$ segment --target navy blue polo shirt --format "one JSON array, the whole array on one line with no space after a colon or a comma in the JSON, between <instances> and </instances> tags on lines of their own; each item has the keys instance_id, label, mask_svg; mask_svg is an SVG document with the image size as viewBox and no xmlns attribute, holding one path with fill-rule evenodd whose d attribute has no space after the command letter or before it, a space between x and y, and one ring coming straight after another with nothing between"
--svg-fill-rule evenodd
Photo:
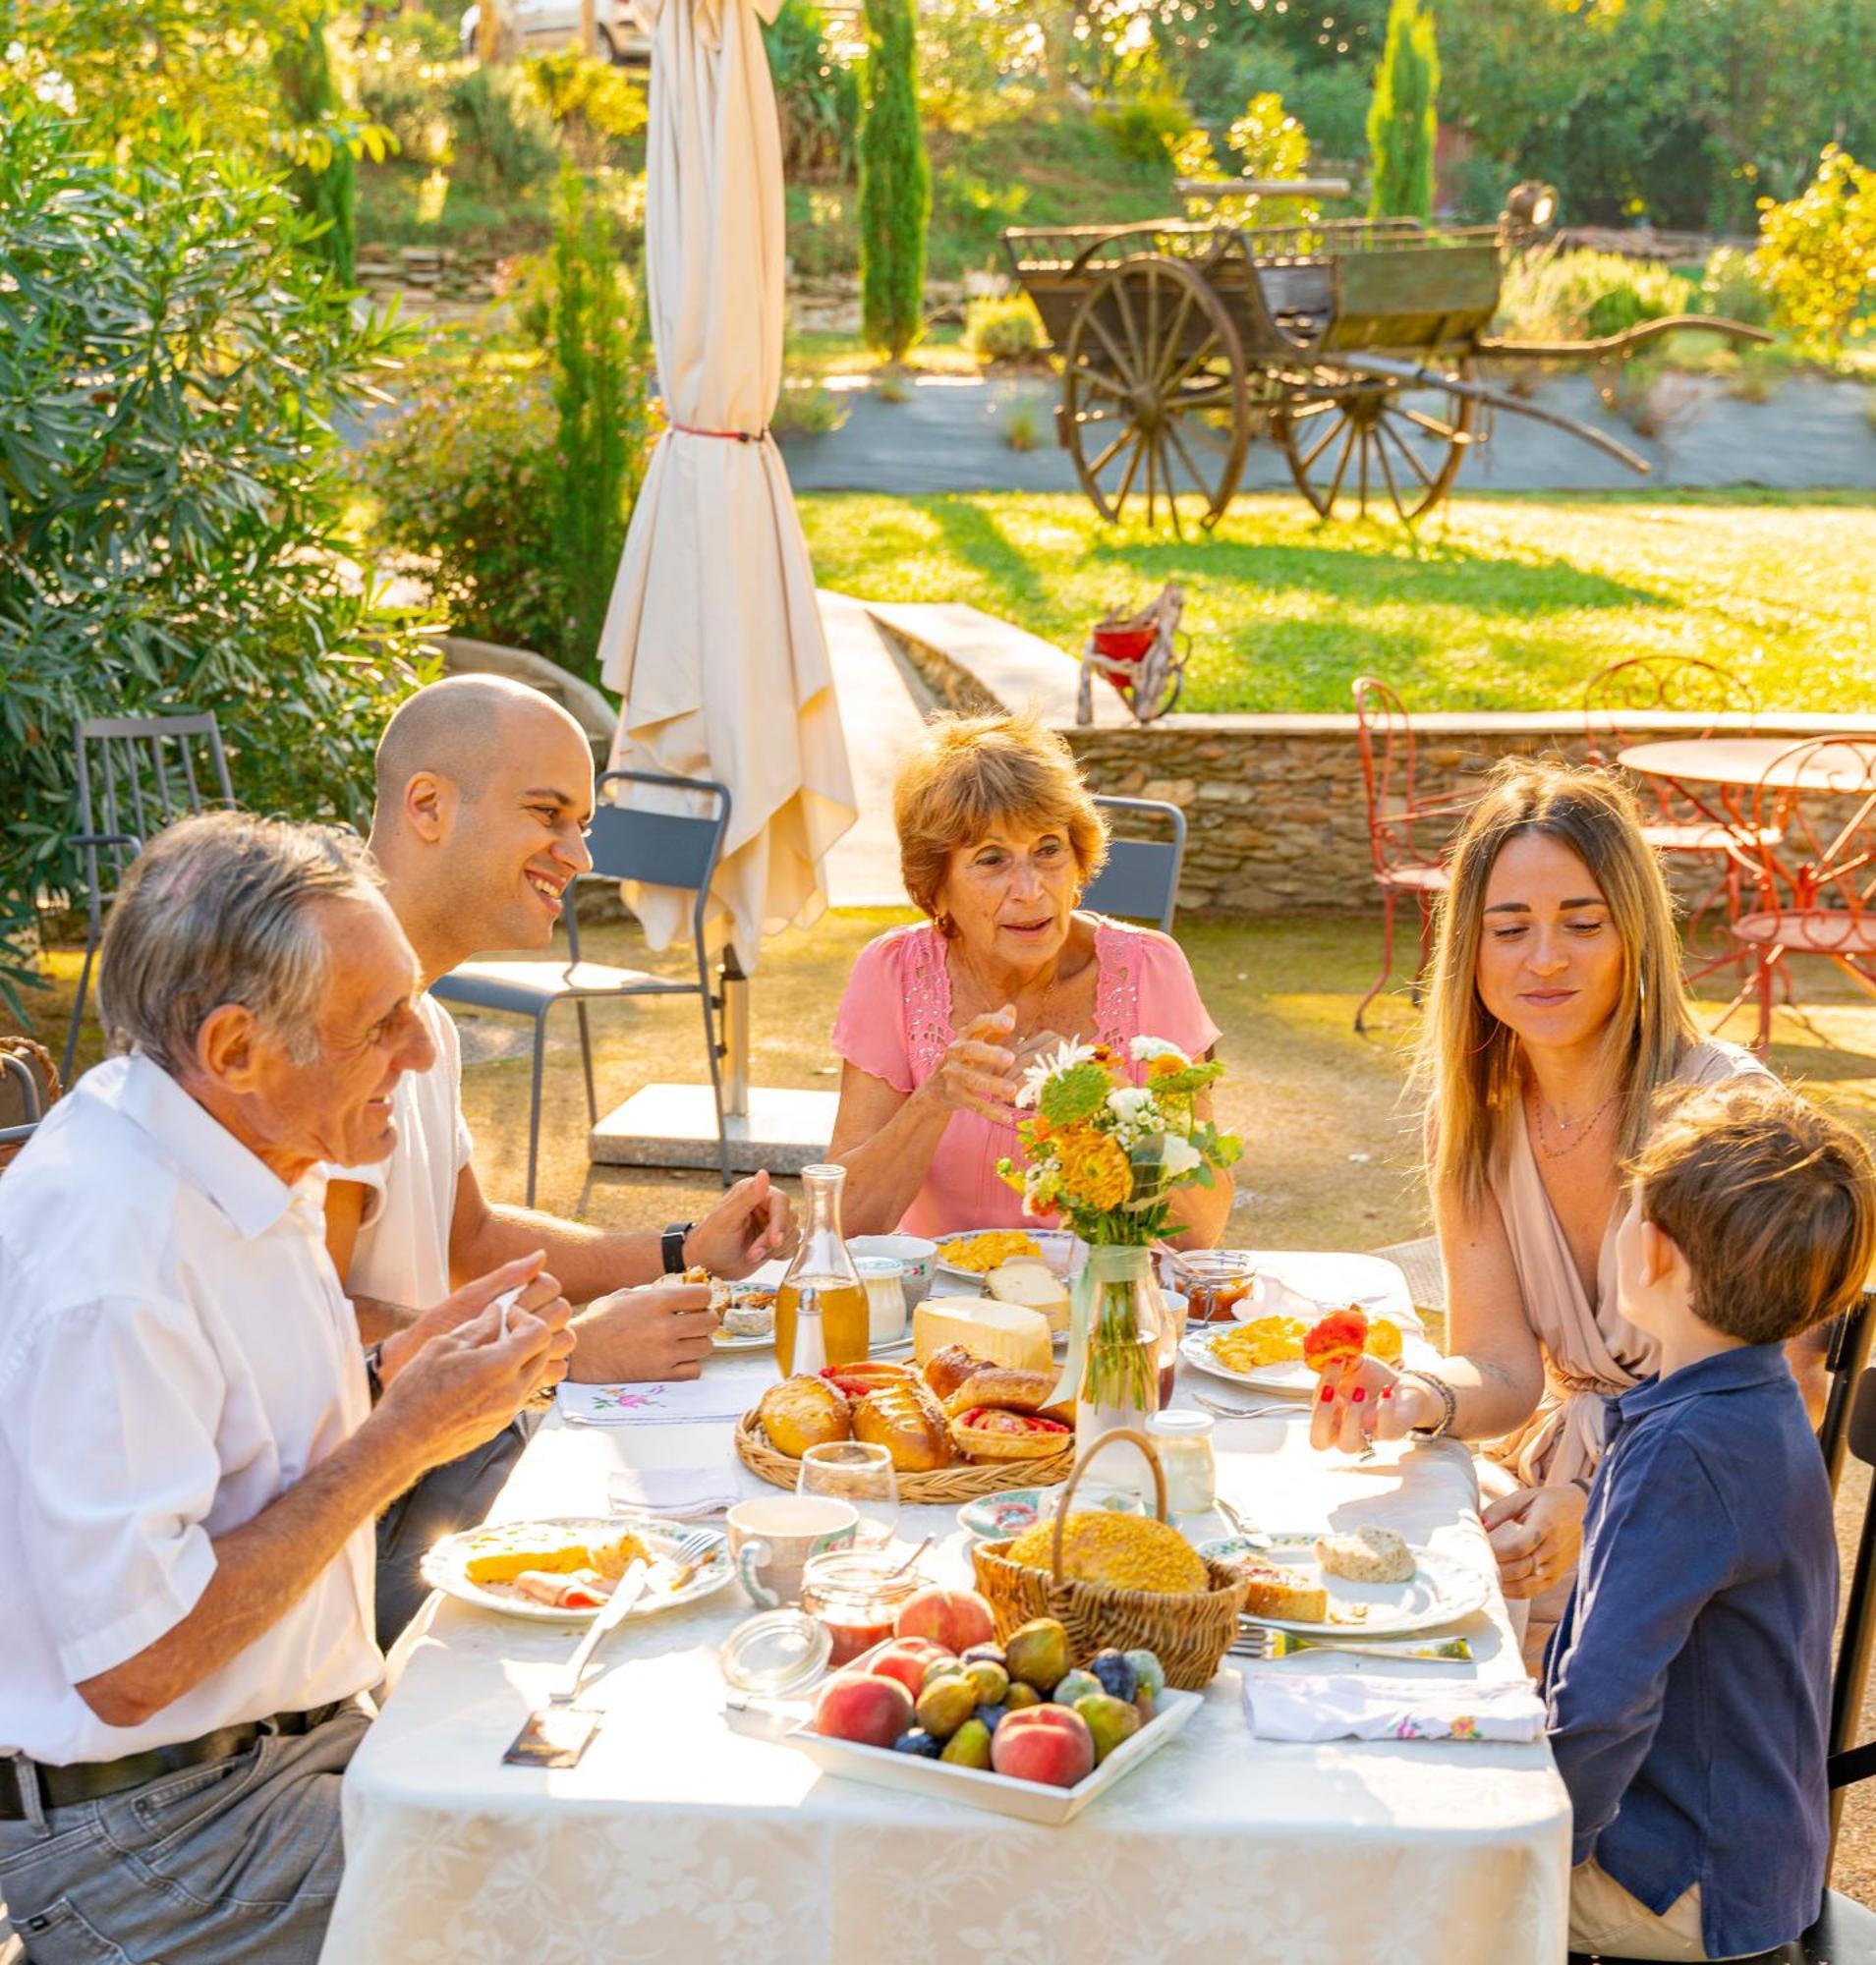
<instances>
[{"instance_id":1,"label":"navy blue polo shirt","mask_svg":"<svg viewBox=\"0 0 1876 1965\"><path fill-rule=\"evenodd\" d=\"M1589 1496L1578 1580L1547 1657L1551 1742L1574 1810L1572 1863L1591 1858L1653 1913L1662 1914L1694 1882L1701 1886L1704 1948L1713 1957L1758 1952L1793 1937L1819 1914L1829 1838L1826 1770L1831 1652L1838 1575L1831 1494L1820 1451L1781 1345L1734 1348L1634 1387L1609 1402L1604 1457Z\"/></svg>"}]
</instances>

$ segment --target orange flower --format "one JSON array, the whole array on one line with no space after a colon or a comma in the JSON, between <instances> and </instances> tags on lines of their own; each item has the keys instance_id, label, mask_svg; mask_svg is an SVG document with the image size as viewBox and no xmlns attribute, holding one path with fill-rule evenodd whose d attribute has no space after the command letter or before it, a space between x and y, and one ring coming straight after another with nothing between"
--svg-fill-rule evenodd
<instances>
[{"instance_id":1,"label":"orange flower","mask_svg":"<svg viewBox=\"0 0 1876 1965\"><path fill-rule=\"evenodd\" d=\"M1084 1207L1103 1210L1117 1207L1131 1193L1131 1170L1126 1156L1111 1137L1079 1132L1061 1137L1056 1146L1063 1193Z\"/></svg>"},{"instance_id":2,"label":"orange flower","mask_svg":"<svg viewBox=\"0 0 1876 1965\"><path fill-rule=\"evenodd\" d=\"M1146 1074L1149 1087L1156 1081L1167 1079L1191 1068L1188 1061L1174 1053L1167 1052L1154 1056L1148 1061Z\"/></svg>"}]
</instances>

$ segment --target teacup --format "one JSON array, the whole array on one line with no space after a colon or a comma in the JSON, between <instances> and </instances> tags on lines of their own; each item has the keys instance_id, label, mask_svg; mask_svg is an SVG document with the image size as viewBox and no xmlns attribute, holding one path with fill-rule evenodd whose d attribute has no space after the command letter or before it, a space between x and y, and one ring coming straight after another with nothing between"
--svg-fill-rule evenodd
<instances>
[{"instance_id":1,"label":"teacup","mask_svg":"<svg viewBox=\"0 0 1876 1965\"><path fill-rule=\"evenodd\" d=\"M762 1609L799 1600L803 1575L809 1559L825 1551L853 1545L860 1516L852 1504L832 1497L776 1494L745 1500L729 1509L725 1518L733 1563L746 1592Z\"/></svg>"},{"instance_id":2,"label":"teacup","mask_svg":"<svg viewBox=\"0 0 1876 1965\"><path fill-rule=\"evenodd\" d=\"M899 1262L904 1271L902 1283L908 1312L926 1300L932 1289L937 1244L923 1238L899 1234L858 1235L849 1239L846 1246L852 1258L886 1258Z\"/></svg>"}]
</instances>

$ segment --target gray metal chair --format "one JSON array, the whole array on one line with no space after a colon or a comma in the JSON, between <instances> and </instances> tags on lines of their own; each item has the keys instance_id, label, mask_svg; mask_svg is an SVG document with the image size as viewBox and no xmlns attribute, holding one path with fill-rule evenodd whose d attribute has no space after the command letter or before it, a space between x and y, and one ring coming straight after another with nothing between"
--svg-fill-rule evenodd
<instances>
[{"instance_id":1,"label":"gray metal chair","mask_svg":"<svg viewBox=\"0 0 1876 1965\"><path fill-rule=\"evenodd\" d=\"M720 1005L712 987L703 931L706 903L731 812L730 792L720 783L631 771L603 773L588 842L594 863L589 878L633 881L693 892L692 932L698 978L685 982L581 960L574 891L569 889L563 918L568 937L568 961L474 961L460 966L431 986L433 994L451 1004L529 1016L535 1025L526 1205L535 1202L546 1022L554 1005L571 1001L576 1006L590 1121L598 1118L586 1004L597 1000L693 994L700 998L717 1125L719 1170L725 1187L733 1180L724 1131L719 1044L714 1014ZM606 802L606 788L623 782L689 794L711 807L707 817L631 809Z\"/></svg>"},{"instance_id":2,"label":"gray metal chair","mask_svg":"<svg viewBox=\"0 0 1876 1965\"><path fill-rule=\"evenodd\" d=\"M1110 838L1108 862L1083 896L1083 905L1094 911L1121 918L1156 922L1163 932L1171 932L1188 825L1181 808L1169 803L1100 794L1093 803L1106 813L1144 815L1164 823L1170 830L1170 839Z\"/></svg>"},{"instance_id":3,"label":"gray metal chair","mask_svg":"<svg viewBox=\"0 0 1876 1965\"><path fill-rule=\"evenodd\" d=\"M79 985L61 1062L61 1076L69 1084L91 973L102 931L104 914L131 864L150 836L177 817L199 813L213 805L232 808L235 802L216 720L212 712L191 715L87 719L77 725L76 748L80 830L68 842L84 852L86 877L87 938ZM212 773L214 789L205 795L198 768L199 757Z\"/></svg>"},{"instance_id":4,"label":"gray metal chair","mask_svg":"<svg viewBox=\"0 0 1876 1965\"><path fill-rule=\"evenodd\" d=\"M29 1060L12 1050L0 1049L0 1169L13 1157L12 1151L31 1137L44 1115L44 1093Z\"/></svg>"}]
</instances>

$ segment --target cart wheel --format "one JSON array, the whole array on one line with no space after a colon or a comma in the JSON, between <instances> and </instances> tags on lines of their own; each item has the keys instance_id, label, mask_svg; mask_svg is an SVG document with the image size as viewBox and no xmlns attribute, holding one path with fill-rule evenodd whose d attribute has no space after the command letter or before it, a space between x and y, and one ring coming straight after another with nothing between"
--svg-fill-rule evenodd
<instances>
[{"instance_id":1,"label":"cart wheel","mask_svg":"<svg viewBox=\"0 0 1876 1965\"><path fill-rule=\"evenodd\" d=\"M1204 525L1209 528L1223 514L1235 490L1251 433L1245 368L1237 331L1215 291L1193 265L1172 257L1142 253L1106 271L1076 311L1064 350L1063 419L1066 438L1081 484L1105 521L1118 522L1132 494L1144 496L1149 526L1163 498L1176 530L1182 532L1176 497L1196 491L1205 501Z\"/></svg>"},{"instance_id":2,"label":"cart wheel","mask_svg":"<svg viewBox=\"0 0 1876 1965\"><path fill-rule=\"evenodd\" d=\"M1387 498L1401 521L1411 524L1443 500L1474 439L1474 401L1437 388L1407 390L1386 379L1362 377L1332 368L1319 368L1295 379L1274 421L1297 486L1322 518L1329 518L1344 491L1357 498L1359 514L1366 516L1371 495ZM1471 379L1474 365L1469 360L1458 365L1457 379Z\"/></svg>"}]
</instances>

